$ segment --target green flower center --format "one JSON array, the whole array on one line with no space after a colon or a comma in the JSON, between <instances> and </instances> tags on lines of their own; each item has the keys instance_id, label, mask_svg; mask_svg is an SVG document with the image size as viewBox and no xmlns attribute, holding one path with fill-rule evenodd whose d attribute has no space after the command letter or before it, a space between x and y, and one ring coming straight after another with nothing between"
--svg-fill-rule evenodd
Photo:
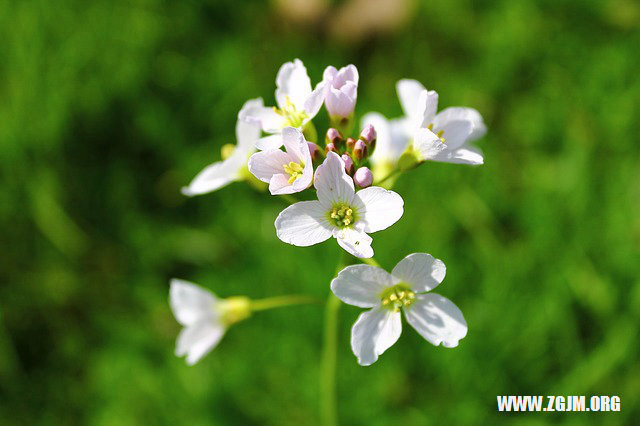
<instances>
[{"instance_id":1,"label":"green flower center","mask_svg":"<svg viewBox=\"0 0 640 426\"><path fill-rule=\"evenodd\" d=\"M298 128L302 126L304 121L308 116L306 112L297 110L294 104L290 100L289 96L286 96L286 104L281 110L273 106L273 110L278 114L282 116L285 120L283 127L291 126L292 127Z\"/></svg>"},{"instance_id":2,"label":"green flower center","mask_svg":"<svg viewBox=\"0 0 640 426\"><path fill-rule=\"evenodd\" d=\"M403 307L409 307L414 302L416 295L409 286L403 283L400 283L384 290L380 295L382 306L394 311L397 312Z\"/></svg>"},{"instance_id":3,"label":"green flower center","mask_svg":"<svg viewBox=\"0 0 640 426\"><path fill-rule=\"evenodd\" d=\"M299 163L293 162L288 163L290 164L284 164L283 167L284 170L290 177L288 181L289 184L293 184L296 180L302 176L304 168L304 162Z\"/></svg>"},{"instance_id":4,"label":"green flower center","mask_svg":"<svg viewBox=\"0 0 640 426\"><path fill-rule=\"evenodd\" d=\"M338 204L333 206L328 215L330 223L334 225L339 228L346 228L350 226L357 220L357 216L356 212L353 207L346 204Z\"/></svg>"},{"instance_id":5,"label":"green flower center","mask_svg":"<svg viewBox=\"0 0 640 426\"><path fill-rule=\"evenodd\" d=\"M436 133L437 132L434 132L439 139L440 139L442 143L445 143L446 140L443 136L444 130L440 130ZM427 127L429 130L433 132L433 123L430 123Z\"/></svg>"}]
</instances>

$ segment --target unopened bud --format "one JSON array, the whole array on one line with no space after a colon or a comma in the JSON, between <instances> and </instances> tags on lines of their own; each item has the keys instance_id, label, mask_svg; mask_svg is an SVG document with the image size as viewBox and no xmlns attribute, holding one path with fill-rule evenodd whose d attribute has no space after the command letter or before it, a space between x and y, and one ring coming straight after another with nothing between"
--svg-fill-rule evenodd
<instances>
[{"instance_id":1,"label":"unopened bud","mask_svg":"<svg viewBox=\"0 0 640 426\"><path fill-rule=\"evenodd\" d=\"M343 138L339 131L334 128L329 128L326 135L326 139L325 139L327 144L332 143L337 146L343 139Z\"/></svg>"},{"instance_id":2,"label":"unopened bud","mask_svg":"<svg viewBox=\"0 0 640 426\"><path fill-rule=\"evenodd\" d=\"M372 143L376 140L377 136L375 129L371 124L368 124L362 131L360 135L360 139L362 140L368 145Z\"/></svg>"},{"instance_id":3,"label":"unopened bud","mask_svg":"<svg viewBox=\"0 0 640 426\"><path fill-rule=\"evenodd\" d=\"M341 158L344 161L345 167L346 174L353 175L354 171L354 163L350 155L348 154L343 154Z\"/></svg>"},{"instance_id":4,"label":"unopened bud","mask_svg":"<svg viewBox=\"0 0 640 426\"><path fill-rule=\"evenodd\" d=\"M327 143L327 144L325 148L325 153L332 151L337 153L338 151L336 145L333 143Z\"/></svg>"},{"instance_id":5,"label":"unopened bud","mask_svg":"<svg viewBox=\"0 0 640 426\"><path fill-rule=\"evenodd\" d=\"M317 144L316 144L312 142L307 142L308 147L312 161L316 161L319 160L322 155L320 149Z\"/></svg>"},{"instance_id":6,"label":"unopened bud","mask_svg":"<svg viewBox=\"0 0 640 426\"><path fill-rule=\"evenodd\" d=\"M360 187L365 188L371 185L373 181L373 175L370 169L366 167L362 167L357 169L353 177L354 183Z\"/></svg>"},{"instance_id":7,"label":"unopened bud","mask_svg":"<svg viewBox=\"0 0 640 426\"><path fill-rule=\"evenodd\" d=\"M356 143L356 139L349 137L346 142L346 146L347 150L352 151Z\"/></svg>"},{"instance_id":8,"label":"unopened bud","mask_svg":"<svg viewBox=\"0 0 640 426\"><path fill-rule=\"evenodd\" d=\"M360 160L366 157L366 151L367 149L365 144L362 140L358 140L355 144L355 145L353 149L353 155L356 160Z\"/></svg>"}]
</instances>

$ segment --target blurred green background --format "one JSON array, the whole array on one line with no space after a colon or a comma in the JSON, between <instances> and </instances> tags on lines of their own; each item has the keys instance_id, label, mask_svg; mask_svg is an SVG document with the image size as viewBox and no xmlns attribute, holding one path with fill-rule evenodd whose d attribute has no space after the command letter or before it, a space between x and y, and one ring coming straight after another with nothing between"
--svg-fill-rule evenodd
<instances>
[{"instance_id":1,"label":"blurred green background","mask_svg":"<svg viewBox=\"0 0 640 426\"><path fill-rule=\"evenodd\" d=\"M401 178L394 189L405 198L405 216L393 227L374 235L376 258L388 269L409 252L429 252L445 261L449 273L438 291L461 307L470 328L457 350L432 347L407 326L400 340L369 368L358 367L349 345L349 329L361 309L341 307L338 364L339 417L344 425L552 423L634 424L640 414L640 154L640 5L633 0L425 1L213 1L109 0L53 2L26 0L0 3L0 166L0 424L125 424L314 425L318 418L318 375L322 330L322 306L306 306L263 312L231 329L217 349L191 369L172 354L179 329L167 305L169 278L178 277L197 282L223 296L243 294L255 298L303 292L325 298L340 250L334 241L303 249L280 243L272 225L284 203L238 183L213 194L187 199L178 192L205 165L220 158L219 147L234 140L235 117L244 100L261 95L271 105L277 67L296 57L303 59L315 84L326 65L356 64L361 74L357 115L376 109L391 118L401 114L394 86L401 77L415 78L440 93L440 106L465 105L481 110L490 131L480 142L487 163L479 168L431 163ZM496 394L550 395L620 395L622 412L606 414L496 413Z\"/></svg>"}]
</instances>

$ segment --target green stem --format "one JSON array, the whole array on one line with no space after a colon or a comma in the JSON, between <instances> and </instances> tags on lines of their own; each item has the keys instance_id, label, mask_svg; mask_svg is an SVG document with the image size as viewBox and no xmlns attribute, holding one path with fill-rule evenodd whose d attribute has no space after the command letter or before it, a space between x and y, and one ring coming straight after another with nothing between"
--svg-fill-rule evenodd
<instances>
[{"instance_id":1,"label":"green stem","mask_svg":"<svg viewBox=\"0 0 640 426\"><path fill-rule=\"evenodd\" d=\"M321 371L321 390L320 394L321 410L322 419L321 424L325 426L337 426L336 381L337 339L338 329L338 313L340 305L340 300L332 293L330 293L325 306L324 331L324 340Z\"/></svg>"},{"instance_id":2,"label":"green stem","mask_svg":"<svg viewBox=\"0 0 640 426\"><path fill-rule=\"evenodd\" d=\"M373 258L360 258L360 260L364 263L368 264L368 265L377 267L381 267L381 265Z\"/></svg>"},{"instance_id":3,"label":"green stem","mask_svg":"<svg viewBox=\"0 0 640 426\"><path fill-rule=\"evenodd\" d=\"M263 299L253 300L250 301L250 307L252 311L262 311L282 307L294 305L319 303L318 299L314 297L303 295L287 295L281 296L271 297Z\"/></svg>"},{"instance_id":4,"label":"green stem","mask_svg":"<svg viewBox=\"0 0 640 426\"><path fill-rule=\"evenodd\" d=\"M294 204L298 202L298 200L293 196L289 194L283 194L279 196L281 199L290 204Z\"/></svg>"},{"instance_id":5,"label":"green stem","mask_svg":"<svg viewBox=\"0 0 640 426\"><path fill-rule=\"evenodd\" d=\"M382 184L393 177L400 173L400 169L398 168L396 168L384 177L381 179L373 183L375 184L372 185L378 186Z\"/></svg>"}]
</instances>

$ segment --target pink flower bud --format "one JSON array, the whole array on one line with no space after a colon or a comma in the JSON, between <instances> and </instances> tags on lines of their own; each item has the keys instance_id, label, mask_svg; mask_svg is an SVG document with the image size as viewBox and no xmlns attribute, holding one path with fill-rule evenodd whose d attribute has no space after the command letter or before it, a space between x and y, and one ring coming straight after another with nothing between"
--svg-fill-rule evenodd
<instances>
[{"instance_id":1,"label":"pink flower bud","mask_svg":"<svg viewBox=\"0 0 640 426\"><path fill-rule=\"evenodd\" d=\"M356 139L349 137L346 142L346 146L347 150L352 151L354 147L356 142Z\"/></svg>"},{"instance_id":2,"label":"pink flower bud","mask_svg":"<svg viewBox=\"0 0 640 426\"><path fill-rule=\"evenodd\" d=\"M353 175L354 169L354 163L350 155L348 154L343 154L341 158L344 161L345 167L346 174Z\"/></svg>"},{"instance_id":3,"label":"pink flower bud","mask_svg":"<svg viewBox=\"0 0 640 426\"><path fill-rule=\"evenodd\" d=\"M353 155L356 160L360 160L366 157L366 149L367 149L365 144L362 140L358 140L355 144L354 148L353 149Z\"/></svg>"},{"instance_id":4,"label":"pink flower bud","mask_svg":"<svg viewBox=\"0 0 640 426\"><path fill-rule=\"evenodd\" d=\"M338 152L337 148L334 143L327 143L326 147L325 148L325 153L332 151L337 153Z\"/></svg>"},{"instance_id":5,"label":"pink flower bud","mask_svg":"<svg viewBox=\"0 0 640 426\"><path fill-rule=\"evenodd\" d=\"M359 78L357 68L353 65L349 65L338 70L332 66L327 67L324 72L323 81L325 84L325 105L331 117L350 117L353 113L356 103L358 82Z\"/></svg>"},{"instance_id":6,"label":"pink flower bud","mask_svg":"<svg viewBox=\"0 0 640 426\"><path fill-rule=\"evenodd\" d=\"M320 149L317 144L316 144L312 142L307 142L308 148L313 162L319 159L321 155L321 153Z\"/></svg>"},{"instance_id":7,"label":"pink flower bud","mask_svg":"<svg viewBox=\"0 0 640 426\"><path fill-rule=\"evenodd\" d=\"M332 143L336 145L341 141L344 139L338 130L334 128L329 128L327 132L326 137L325 139L327 144Z\"/></svg>"},{"instance_id":8,"label":"pink flower bud","mask_svg":"<svg viewBox=\"0 0 640 426\"><path fill-rule=\"evenodd\" d=\"M365 167L360 167L362 168L357 169L353 177L354 183L360 187L365 188L371 185L373 181L373 177L372 173L369 168Z\"/></svg>"},{"instance_id":9,"label":"pink flower bud","mask_svg":"<svg viewBox=\"0 0 640 426\"><path fill-rule=\"evenodd\" d=\"M365 143L370 144L374 141L376 140L377 136L375 129L371 124L368 124L362 131L360 135L360 139L364 141Z\"/></svg>"}]
</instances>

